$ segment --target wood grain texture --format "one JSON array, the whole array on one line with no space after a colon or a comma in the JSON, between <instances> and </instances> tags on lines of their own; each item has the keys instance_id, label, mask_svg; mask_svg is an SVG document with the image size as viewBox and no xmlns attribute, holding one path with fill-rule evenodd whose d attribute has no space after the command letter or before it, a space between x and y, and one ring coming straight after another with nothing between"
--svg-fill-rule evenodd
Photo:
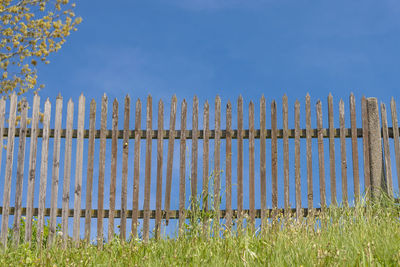
<instances>
[{"instance_id":1,"label":"wood grain texture","mask_svg":"<svg viewBox=\"0 0 400 267\"><path fill-rule=\"evenodd\" d=\"M298 219L302 217L301 211L302 211L301 191L301 187L300 160L300 104L298 100L296 100L295 105L295 188L296 194L295 192L296 198L296 215Z\"/></svg>"},{"instance_id":2,"label":"wood grain texture","mask_svg":"<svg viewBox=\"0 0 400 267\"><path fill-rule=\"evenodd\" d=\"M400 192L400 152L399 133L399 128L398 123L397 112L396 103L393 97L392 96L391 103L391 113L392 121L393 135L395 152L396 166L397 175L399 190Z\"/></svg>"},{"instance_id":3,"label":"wood grain texture","mask_svg":"<svg viewBox=\"0 0 400 267\"><path fill-rule=\"evenodd\" d=\"M151 183L151 169L152 147L151 131L152 129L152 98L150 95L147 97L146 114L146 130L147 134L146 143L146 147L145 170L145 184L144 201L143 208L144 212L143 229L143 239L146 243L149 238L149 231L150 209Z\"/></svg>"},{"instance_id":4,"label":"wood grain texture","mask_svg":"<svg viewBox=\"0 0 400 267\"><path fill-rule=\"evenodd\" d=\"M242 220L243 200L243 126L243 100L242 96L239 96L237 106L237 125L238 129L237 150L237 204L238 216L239 220ZM241 222L238 223L241 224Z\"/></svg>"},{"instance_id":5,"label":"wood grain texture","mask_svg":"<svg viewBox=\"0 0 400 267\"><path fill-rule=\"evenodd\" d=\"M191 204L192 210L194 207L195 203L197 203L197 199L198 167L198 119L199 107L198 98L196 95L193 99L192 120L192 143L191 166Z\"/></svg>"},{"instance_id":6,"label":"wood grain texture","mask_svg":"<svg viewBox=\"0 0 400 267\"><path fill-rule=\"evenodd\" d=\"M3 210L1 224L1 233L0 240L4 247L7 247L8 228L9 218L9 212L11 192L11 184L14 155L15 128L16 120L17 100L17 96L15 92L11 95L10 102L9 117L8 122L10 131L8 135L7 143L6 158L6 164L3 189Z\"/></svg>"},{"instance_id":7,"label":"wood grain texture","mask_svg":"<svg viewBox=\"0 0 400 267\"><path fill-rule=\"evenodd\" d=\"M118 108L119 104L117 100L118 99L114 99L112 109L112 128L113 136L111 146L111 164L110 185L109 206L110 212L108 222L108 240L111 241L114 237L114 216L115 212L116 190L117 166L118 138L117 140L118 122L119 118L118 113Z\"/></svg>"},{"instance_id":8,"label":"wood grain texture","mask_svg":"<svg viewBox=\"0 0 400 267\"><path fill-rule=\"evenodd\" d=\"M312 162L312 139L311 118L311 110L310 95L307 93L305 100L305 104L306 126L306 151L307 157L306 155L307 161L307 205L310 210L314 209L313 208L313 183Z\"/></svg>"},{"instance_id":9,"label":"wood grain texture","mask_svg":"<svg viewBox=\"0 0 400 267\"><path fill-rule=\"evenodd\" d=\"M276 213L278 206L278 173L277 150L277 106L275 100L273 100L271 104L271 159L271 167L272 189L272 206L273 210L275 210L273 217L276 218L274 217L278 214Z\"/></svg>"},{"instance_id":10,"label":"wood grain texture","mask_svg":"<svg viewBox=\"0 0 400 267\"><path fill-rule=\"evenodd\" d=\"M334 125L334 118L333 103L333 99L332 94L329 94L328 99L328 114L329 136L329 148L330 170L330 183L331 199L331 203L336 205L337 203L336 181L336 171L335 166L336 168L335 159L335 154Z\"/></svg>"},{"instance_id":11,"label":"wood grain texture","mask_svg":"<svg viewBox=\"0 0 400 267\"><path fill-rule=\"evenodd\" d=\"M156 238L160 238L161 228L162 206L162 176L163 154L163 143L162 134L164 127L164 106L162 101L160 100L158 104L158 127L159 137L157 141L157 171L156 204L156 215L155 230L155 234Z\"/></svg>"},{"instance_id":12,"label":"wood grain texture","mask_svg":"<svg viewBox=\"0 0 400 267\"><path fill-rule=\"evenodd\" d=\"M383 136L382 134L383 139L384 161L384 167L386 182L386 189L389 195L389 196L393 197L393 189L392 172L390 155L389 138L388 128L387 117L386 105L383 103L381 103L381 112L382 128Z\"/></svg>"},{"instance_id":13,"label":"wood grain texture","mask_svg":"<svg viewBox=\"0 0 400 267\"><path fill-rule=\"evenodd\" d=\"M221 100L219 96L217 96L215 100L215 129L214 152L214 198L213 196L214 204L214 211L218 214L219 214L220 204L220 179L221 175L220 158L220 148L221 142L220 138L221 132ZM219 221L214 224L216 227L219 223Z\"/></svg>"},{"instance_id":14,"label":"wood grain texture","mask_svg":"<svg viewBox=\"0 0 400 267\"><path fill-rule=\"evenodd\" d=\"M232 124L232 105L229 100L226 107L226 130L227 134L226 143L226 159L225 163L226 167L226 186L225 184L226 190L226 225L229 230L232 226L232 140L231 136Z\"/></svg>"},{"instance_id":15,"label":"wood grain texture","mask_svg":"<svg viewBox=\"0 0 400 267\"><path fill-rule=\"evenodd\" d=\"M38 217L37 231L38 241L42 243L44 224L44 213L46 197L47 179L48 161L49 139L50 118L51 114L51 104L48 98L45 103L44 109L43 128L42 148L41 153L40 181L40 183L38 209L39 212Z\"/></svg>"},{"instance_id":16,"label":"wood grain texture","mask_svg":"<svg viewBox=\"0 0 400 267\"><path fill-rule=\"evenodd\" d=\"M346 146L346 142L344 130L345 128L345 109L343 100L341 99L339 103L339 109L340 131L340 136L341 158L341 168L342 190L342 204L346 206L348 205L348 199L347 178L347 165Z\"/></svg>"},{"instance_id":17,"label":"wood grain texture","mask_svg":"<svg viewBox=\"0 0 400 267\"><path fill-rule=\"evenodd\" d=\"M104 185L105 171L106 149L106 140L105 136L107 127L108 100L108 98L104 93L102 100L101 108L100 131L100 140L99 163L98 186L98 203L97 232L97 241L101 248L102 246L104 236L103 231L104 203Z\"/></svg>"},{"instance_id":18,"label":"wood grain texture","mask_svg":"<svg viewBox=\"0 0 400 267\"><path fill-rule=\"evenodd\" d=\"M126 95L124 102L124 125L123 123L124 131L123 143L122 154L122 170L121 193L121 212L122 212L120 224L120 238L123 242L126 240L127 210L127 197L128 175L128 164L129 142L129 134L130 112L130 106L131 100L129 96L130 95Z\"/></svg>"},{"instance_id":19,"label":"wood grain texture","mask_svg":"<svg viewBox=\"0 0 400 267\"><path fill-rule=\"evenodd\" d=\"M96 103L93 98L90 103L89 120L89 130L88 153L87 171L86 182L86 193L85 216L85 238L86 242L90 242L91 228L91 221L92 205L93 183L94 163L95 141L94 135L95 131L96 119Z\"/></svg>"},{"instance_id":20,"label":"wood grain texture","mask_svg":"<svg viewBox=\"0 0 400 267\"><path fill-rule=\"evenodd\" d=\"M203 150L203 157L202 162L203 160L203 166L202 196L202 208L204 212L208 211L208 200L209 200L208 196L209 196L208 192L209 174L209 131L210 133L209 126L209 104L207 100L204 105L203 112L203 127L204 131ZM203 222L203 234L206 235L208 230L208 220L205 216Z\"/></svg>"},{"instance_id":21,"label":"wood grain texture","mask_svg":"<svg viewBox=\"0 0 400 267\"><path fill-rule=\"evenodd\" d=\"M250 223L251 229L255 230L255 144L254 133L255 129L254 124L254 106L253 102L250 102L249 107L249 128L250 132L249 143L249 201L250 219Z\"/></svg>"},{"instance_id":22,"label":"wood grain texture","mask_svg":"<svg viewBox=\"0 0 400 267\"><path fill-rule=\"evenodd\" d=\"M23 181L25 161L25 151L26 141L27 123L28 103L25 98L21 102L21 111L20 130L21 134L19 138L18 150L17 167L16 183L15 198L15 213L13 223L13 241L14 245L18 246L20 239L21 214L22 204ZM49 233L49 239L50 237L50 231Z\"/></svg>"},{"instance_id":23,"label":"wood grain texture","mask_svg":"<svg viewBox=\"0 0 400 267\"><path fill-rule=\"evenodd\" d=\"M82 181L83 161L84 143L83 136L84 132L85 112L85 98L83 94L79 97L78 110L78 134L76 144L76 154L75 175L75 179L74 202L74 209L73 232L73 239L77 244L80 239L80 216L79 216L81 209L82 187Z\"/></svg>"},{"instance_id":24,"label":"wood grain texture","mask_svg":"<svg viewBox=\"0 0 400 267\"><path fill-rule=\"evenodd\" d=\"M185 222L186 216L185 212L186 192L186 185L185 181L186 177L185 173L186 171L186 139L184 133L180 141L180 155L179 178L179 234L182 234L183 226ZM186 130L187 110L187 104L184 98L181 107L181 120L180 127L183 132Z\"/></svg>"},{"instance_id":25,"label":"wood grain texture","mask_svg":"<svg viewBox=\"0 0 400 267\"><path fill-rule=\"evenodd\" d=\"M31 133L30 148L29 155L28 178L27 206L26 220L25 229L25 241L30 242L32 238L32 227L33 211L34 199L35 183L36 173L37 151L37 139L38 131L39 113L40 97L35 93L33 101L32 116Z\"/></svg>"},{"instance_id":26,"label":"wood grain texture","mask_svg":"<svg viewBox=\"0 0 400 267\"><path fill-rule=\"evenodd\" d=\"M267 198L266 197L266 101L264 95L262 95L260 103L260 190L261 212L261 226L264 230L267 222L266 219Z\"/></svg>"},{"instance_id":27,"label":"wood grain texture","mask_svg":"<svg viewBox=\"0 0 400 267\"><path fill-rule=\"evenodd\" d=\"M282 102L282 107L283 129L283 168L284 190L284 206L285 210L290 210L289 187L289 150L288 129L288 99L286 93L283 97Z\"/></svg>"},{"instance_id":28,"label":"wood grain texture","mask_svg":"<svg viewBox=\"0 0 400 267\"><path fill-rule=\"evenodd\" d=\"M175 129L176 118L177 104L177 99L175 95L172 97L171 104L170 119L169 128L170 136L169 134L168 145L167 163L166 186L166 190L164 206L165 211L166 215L166 223L168 226L169 218L169 214L171 198L172 175L174 154L174 141L176 132Z\"/></svg>"},{"instance_id":29,"label":"wood grain texture","mask_svg":"<svg viewBox=\"0 0 400 267\"><path fill-rule=\"evenodd\" d=\"M369 196L370 190L370 169L369 167L370 165L369 149L368 122L367 105L365 96L363 96L361 101L362 107L362 125L363 147L363 158L364 168L363 166L364 172L364 185L365 189L364 189L367 196ZM394 129L393 133L395 133L396 129ZM394 137L395 141L396 143L396 137L395 139ZM397 132L398 134L398 130L397 128ZM397 137L397 141L398 143L398 139Z\"/></svg>"},{"instance_id":30,"label":"wood grain texture","mask_svg":"<svg viewBox=\"0 0 400 267\"><path fill-rule=\"evenodd\" d=\"M4 123L5 119L5 113L6 103L5 96L1 97L0 98L0 147L3 147L3 139L5 135L4 134L5 127ZM1 170L2 158L3 150L1 150L0 153L0 168Z\"/></svg>"},{"instance_id":31,"label":"wood grain texture","mask_svg":"<svg viewBox=\"0 0 400 267\"><path fill-rule=\"evenodd\" d=\"M142 108L140 99L137 99L135 107L135 128L136 132L134 150L134 172L133 191L133 195L132 204L133 202L132 211L132 234L133 238L137 237L138 216L139 204L139 195L140 173L140 155L141 141L140 136L138 131L141 127L141 112Z\"/></svg>"},{"instance_id":32,"label":"wood grain texture","mask_svg":"<svg viewBox=\"0 0 400 267\"><path fill-rule=\"evenodd\" d=\"M320 100L319 99L316 105L317 124L318 136L318 148L319 176L320 196L320 200L321 208L326 208L326 195L325 176L324 155L324 147L322 131L321 131L323 127L322 112L322 104Z\"/></svg>"},{"instance_id":33,"label":"wood grain texture","mask_svg":"<svg viewBox=\"0 0 400 267\"><path fill-rule=\"evenodd\" d=\"M357 132L355 102L355 98L353 94L351 94L350 97L350 113L351 129L352 151L353 173L354 187L354 191L355 201L358 201L360 197L360 193L359 172L358 151Z\"/></svg>"}]
</instances>

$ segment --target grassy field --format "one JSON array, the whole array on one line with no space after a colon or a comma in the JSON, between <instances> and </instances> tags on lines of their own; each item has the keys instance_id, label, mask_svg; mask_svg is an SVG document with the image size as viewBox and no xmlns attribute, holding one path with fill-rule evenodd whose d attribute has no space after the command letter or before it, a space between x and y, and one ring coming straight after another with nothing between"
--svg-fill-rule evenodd
<instances>
[{"instance_id":1,"label":"grassy field","mask_svg":"<svg viewBox=\"0 0 400 267\"><path fill-rule=\"evenodd\" d=\"M386 200L380 204L368 205L363 204L353 208L332 208L317 218L299 221L292 219L281 220L273 224L269 224L265 232L259 232L255 235L245 231L230 233L221 226L218 231L225 237L204 237L202 233L203 227L197 218L192 218L192 222L187 227L185 233L176 239L165 238L158 241L153 239L146 243L136 240L126 243L119 242L118 238L101 249L94 245L82 245L76 247L70 244L66 250L56 245L51 248L29 247L26 243L0 251L0 266L198 266L202 265L223 266L240 266L244 265L255 266L366 266L400 266L400 235L399 206L390 200Z\"/></svg>"}]
</instances>

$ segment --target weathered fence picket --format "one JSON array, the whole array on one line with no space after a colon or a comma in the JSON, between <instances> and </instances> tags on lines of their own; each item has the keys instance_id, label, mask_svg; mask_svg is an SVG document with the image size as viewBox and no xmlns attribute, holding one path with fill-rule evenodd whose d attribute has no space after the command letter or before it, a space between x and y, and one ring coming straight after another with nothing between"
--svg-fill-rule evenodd
<instances>
[{"instance_id":1,"label":"weathered fence picket","mask_svg":"<svg viewBox=\"0 0 400 267\"><path fill-rule=\"evenodd\" d=\"M105 170L106 148L106 137L107 121L108 99L106 95L104 94L102 99L101 112L100 140L99 162L98 183L98 205L97 228L97 242L101 245L103 242L103 228L104 206L104 182Z\"/></svg>"},{"instance_id":2,"label":"weathered fence picket","mask_svg":"<svg viewBox=\"0 0 400 267\"><path fill-rule=\"evenodd\" d=\"M38 130L40 97L36 93L33 99L32 118L31 134L30 147L29 157L28 178L27 206L26 218L25 231L25 241L30 243L32 236L32 225L33 215L34 201L35 179L36 174L37 146ZM64 163L64 170L69 166ZM66 140L67 143L67 137ZM67 153L67 151L64 152Z\"/></svg>"},{"instance_id":3,"label":"weathered fence picket","mask_svg":"<svg viewBox=\"0 0 400 267\"><path fill-rule=\"evenodd\" d=\"M354 94L350 94L350 116L351 130L352 152L352 159L353 173L354 187L354 191L355 201L359 200L360 196L360 192L359 171L359 167L358 150L357 133L356 116L355 103L355 99Z\"/></svg>"},{"instance_id":4,"label":"weathered fence picket","mask_svg":"<svg viewBox=\"0 0 400 267\"><path fill-rule=\"evenodd\" d=\"M262 228L265 228L266 222L266 210L267 206L266 189L266 103L264 95L263 95L260 102L260 190L261 212L261 224Z\"/></svg>"},{"instance_id":5,"label":"weathered fence picket","mask_svg":"<svg viewBox=\"0 0 400 267\"><path fill-rule=\"evenodd\" d=\"M89 131L88 152L87 173L86 180L87 178L86 193L85 216L85 237L86 243L90 241L91 228L92 208L93 181L94 165L95 140L95 135L96 113L96 104L94 100L90 101L89 125Z\"/></svg>"},{"instance_id":6,"label":"weathered fence picket","mask_svg":"<svg viewBox=\"0 0 400 267\"><path fill-rule=\"evenodd\" d=\"M6 155L6 164L4 181L3 202L3 207L1 229L1 235L0 242L6 246L7 246L9 211L11 191L12 169L14 157L14 151L15 129L16 118L17 102L17 96L14 92L11 97L10 103L9 118L8 122L9 126Z\"/></svg>"},{"instance_id":7,"label":"weathered fence picket","mask_svg":"<svg viewBox=\"0 0 400 267\"><path fill-rule=\"evenodd\" d=\"M177 109L177 99L175 95L172 97L171 104L170 118L169 133L168 146L167 163L166 186L166 191L164 207L166 215L166 224L168 225L170 213L171 190L172 184L172 175L173 161L175 134L176 113Z\"/></svg>"},{"instance_id":8,"label":"weathered fence picket","mask_svg":"<svg viewBox=\"0 0 400 267\"><path fill-rule=\"evenodd\" d=\"M342 203L345 205L349 204L348 203L348 199L347 178L347 161L345 133L345 108L343 100L341 99L339 103L339 108L340 130L340 136L341 158L341 164L342 196Z\"/></svg>"},{"instance_id":9,"label":"weathered fence picket","mask_svg":"<svg viewBox=\"0 0 400 267\"><path fill-rule=\"evenodd\" d=\"M396 165L397 176L398 175L399 177L400 173L400 148L399 135L399 131L397 115L397 110L395 101L393 97L392 96L391 103L391 110L392 124L395 153ZM398 181L399 190L400 192L400 181Z\"/></svg>"},{"instance_id":10,"label":"weathered fence picket","mask_svg":"<svg viewBox=\"0 0 400 267\"><path fill-rule=\"evenodd\" d=\"M37 235L40 241L42 241L44 225L44 213L46 196L47 178L48 161L49 141L50 120L51 110L51 104L48 98L45 103L44 111L43 128L42 146L41 155L40 179L40 185L38 209L38 224Z\"/></svg>"},{"instance_id":11,"label":"weathered fence picket","mask_svg":"<svg viewBox=\"0 0 400 267\"><path fill-rule=\"evenodd\" d=\"M308 93L306 96L305 102L306 108L305 106L306 112L306 142L307 164L307 203L308 209L312 210L313 208L313 184L312 163L312 145L311 112L311 107L310 96Z\"/></svg>"},{"instance_id":12,"label":"weathered fence picket","mask_svg":"<svg viewBox=\"0 0 400 267\"><path fill-rule=\"evenodd\" d=\"M284 190L284 206L285 212L289 212L290 208L289 187L289 156L288 123L288 99L286 93L283 97L282 102L282 107L283 129L283 168Z\"/></svg>"},{"instance_id":13,"label":"weathered fence picket","mask_svg":"<svg viewBox=\"0 0 400 267\"><path fill-rule=\"evenodd\" d=\"M162 202L162 176L163 154L163 138L162 140L164 125L164 121L163 114L164 110L163 103L160 99L158 106L158 126L157 149L157 176L156 199L156 211L155 234L159 239L160 235L161 222Z\"/></svg>"},{"instance_id":14,"label":"weathered fence picket","mask_svg":"<svg viewBox=\"0 0 400 267\"><path fill-rule=\"evenodd\" d=\"M13 240L15 245L19 245L20 236L21 214L22 205L23 181L25 161L25 146L26 142L27 120L28 106L28 102L24 99L21 103L21 111L20 130L19 143L18 147L17 172L16 182L15 201L15 210L13 226Z\"/></svg>"},{"instance_id":15,"label":"weathered fence picket","mask_svg":"<svg viewBox=\"0 0 400 267\"><path fill-rule=\"evenodd\" d=\"M133 191L132 224L132 235L134 239L137 235L137 231L139 206L139 183L140 161L140 153L141 141L139 131L141 127L141 111L142 109L140 100L139 99L136 101L135 116L135 135L134 158L134 166Z\"/></svg>"},{"instance_id":16,"label":"weathered fence picket","mask_svg":"<svg viewBox=\"0 0 400 267\"><path fill-rule=\"evenodd\" d=\"M329 148L330 170L330 183L331 197L331 201L332 205L337 203L336 182L336 175L335 166L336 168L335 159L335 152L334 131L334 125L333 98L332 94L329 94L328 99L328 113L329 135Z\"/></svg>"},{"instance_id":17,"label":"weathered fence picket","mask_svg":"<svg viewBox=\"0 0 400 267\"><path fill-rule=\"evenodd\" d=\"M108 231L108 240L113 239L114 235L114 224L116 192L117 165L118 140L117 136L118 132L118 102L115 98L113 102L112 113L112 133L111 156L111 162L110 189L109 208Z\"/></svg>"},{"instance_id":18,"label":"weathered fence picket","mask_svg":"<svg viewBox=\"0 0 400 267\"><path fill-rule=\"evenodd\" d=\"M319 177L320 199L321 207L324 208L326 207L326 195L325 176L325 171L324 150L323 135L322 131L323 127L322 110L322 104L320 100L318 100L316 106L317 123L318 139L318 147Z\"/></svg>"},{"instance_id":19,"label":"weathered fence picket","mask_svg":"<svg viewBox=\"0 0 400 267\"><path fill-rule=\"evenodd\" d=\"M232 106L230 101L228 101L226 108L226 165L226 201L226 225L228 229L231 229L232 223Z\"/></svg>"}]
</instances>

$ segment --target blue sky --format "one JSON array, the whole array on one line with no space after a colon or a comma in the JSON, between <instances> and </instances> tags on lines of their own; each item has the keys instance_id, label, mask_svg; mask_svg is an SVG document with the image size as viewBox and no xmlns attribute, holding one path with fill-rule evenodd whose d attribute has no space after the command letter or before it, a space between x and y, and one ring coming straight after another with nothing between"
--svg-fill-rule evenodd
<instances>
[{"instance_id":1,"label":"blue sky","mask_svg":"<svg viewBox=\"0 0 400 267\"><path fill-rule=\"evenodd\" d=\"M128 93L133 97L144 97L149 93L157 98L169 98L174 92L181 98L191 98L195 95L207 100L218 94L224 99L235 98L241 93L246 99L255 99L264 94L269 98L280 98L285 92L292 98L302 98L308 91L315 98L325 98L330 91L337 97L347 96L351 90L357 95L380 96L386 99L396 93L399 82L400 4L397 0L369 1L297 1L253 0L249 1L235 0L154 0L150 1L119 1L117 5L110 5L110 1L81 1L77 3L76 13L84 18L78 32L72 34L61 51L51 58L51 64L40 68L40 80L48 86L41 94L53 97L60 91L64 97L77 97L81 91L87 96L98 98L105 92L111 97L121 97Z\"/></svg>"},{"instance_id":2,"label":"blue sky","mask_svg":"<svg viewBox=\"0 0 400 267\"><path fill-rule=\"evenodd\" d=\"M289 127L294 128L294 101L299 98L304 112L304 97L308 91L312 98L312 120L315 128L315 102L321 97L326 122L326 97L332 92L337 115L339 98L344 98L348 111L348 98L351 91L356 95L358 115L360 111L360 100L362 96L375 96L388 104L391 96L400 101L397 94L400 80L400 3L396 0L364 1L214 0L182 0L120 1L112 4L108 1L77 1L76 14L84 19L78 30L71 35L62 49L50 58L51 64L39 67L39 82L47 85L40 93L43 102L48 97L54 102L59 91L64 98L64 115L67 99L72 98L77 105L79 95L83 92L86 97L86 110L89 111L89 101L93 98L98 102L98 113L102 94L108 94L110 111L113 98L118 98L120 105L120 129L122 125L123 97L128 93L132 99L131 109L137 97L141 99L144 108L147 94L153 95L153 114L157 113L156 104L160 98L165 101L165 128L168 128L170 98L177 94L179 104L185 97L189 103L188 118L191 118L191 105L193 96L198 95L200 102L200 113L205 100L210 100L212 111L215 96L219 95L222 100L222 128L225 127L225 105L228 100L235 104L240 93L245 99L245 128L247 128L248 104L251 99L256 105L256 127L258 129L259 99L263 93L267 100L267 115L271 99L277 99L279 112L282 95L287 94L289 98ZM314 190L318 189L317 148L314 143ZM131 205L132 171L132 167L129 171L128 194L128 209ZM153 170L152 201L151 207L155 208L155 166ZM348 173L351 177L351 148L348 142ZM302 179L306 179L305 158L302 158ZM178 173L179 159L176 155L174 165L174 173ZM329 166L326 164L326 182L329 190ZM178 201L178 197L172 199L172 208L177 208ZM341 147L336 142L336 156L338 160ZM278 157L282 159L282 144L280 140ZM256 181L256 199L259 198L259 182ZM340 181L340 167L337 163L336 176ZM175 142L175 155L179 154L179 143ZM291 184L291 200L294 200L294 186ZM120 174L122 158L118 158L118 170ZM349 192L352 193L352 180L349 176ZM132 162L133 142L130 147L130 162ZM306 187L303 183L303 204L305 200ZM141 180L141 205L143 200L143 185ZM271 207L269 186L267 204ZM233 163L233 178L235 182L236 169ZM117 208L119 204L120 191L117 191ZM245 159L249 155L245 141ZM335 127L339 127L338 118L335 118ZM281 180L282 174L280 164L278 173ZM271 145L267 141L267 156ZM256 143L256 153L259 153L259 143ZM145 155L142 144L142 164ZM305 125L302 111L301 126ZM281 192L278 203L283 204ZM282 125L278 114L278 128ZM108 176L110 162L106 162ZM256 180L260 172L256 166ZM337 183L339 197L341 183ZM167 144L163 143L166 157ZM302 139L302 152L306 149ZM361 139L358 152L362 152ZM154 156L157 143L153 143ZM294 174L293 167L290 174L293 180ZM236 109L234 105L234 129ZM152 125L158 125L155 117ZM271 173L267 168L267 180ZM177 178L172 185L178 186ZM108 118L111 128L111 113ZM96 125L99 129L99 114ZM135 120L131 115L131 126ZM245 209L249 205L245 198ZM98 175L95 170L95 184ZM88 129L88 119L84 125ZM234 208L236 200L234 188ZM104 207L108 207L108 197ZM248 172L245 165L245 178ZM295 163L291 157L291 166ZM109 190L106 185L106 197ZM86 170L83 174L85 182Z\"/></svg>"}]
</instances>

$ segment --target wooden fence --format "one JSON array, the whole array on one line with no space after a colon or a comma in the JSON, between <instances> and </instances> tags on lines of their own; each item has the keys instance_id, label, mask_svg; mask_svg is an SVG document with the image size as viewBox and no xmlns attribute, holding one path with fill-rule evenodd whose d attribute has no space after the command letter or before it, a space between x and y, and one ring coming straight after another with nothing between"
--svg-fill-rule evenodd
<instances>
[{"instance_id":1,"label":"wooden fence","mask_svg":"<svg viewBox=\"0 0 400 267\"><path fill-rule=\"evenodd\" d=\"M329 95L327 109L328 127L323 129L322 101L316 103L316 129L312 128L310 95L306 96L304 113L300 109L300 102L296 101L294 107L294 129L289 129L289 115L288 99L285 95L282 100L282 129L278 129L278 104L273 100L270 107L270 128L267 130L267 103L264 97L260 98L258 130L255 124L255 104L250 102L248 108L248 118L244 118L243 97L238 97L236 109L237 129L232 129L233 105L227 101L225 116L225 126L221 126L221 98L215 97L214 129L210 129L210 106L207 101L203 106L202 130L199 126L199 102L197 98L193 99L191 130L187 129L187 103L184 99L181 104L180 129L175 129L178 102L175 96L171 100L169 128L164 130L164 106L162 100L158 104L158 130L153 130L153 107L151 95L147 99L145 118L146 129L141 130L142 104L140 100L136 101L133 127L129 124L131 116L131 101L128 95L124 103L123 130L119 128L118 108L119 104L115 99L112 105L112 129L107 129L108 99L104 94L100 108L100 129L96 129L97 110L95 100L90 101L88 130L85 126L85 97L81 95L78 102L77 128L74 129L74 104L71 99L67 102L66 128L62 128L63 100L59 95L55 102L54 129L50 129L51 119L51 103L47 99L40 113L40 96L34 95L30 116L26 99L19 101L14 93L9 99L0 99L0 141L7 137L6 146L0 153L0 170L4 167L3 199L1 211L1 242L7 246L9 216L13 215L12 232L16 243L20 238L20 222L22 214L26 217L25 232L25 241L30 242L32 238L32 218L37 215L38 241L42 238L46 217L49 217L49 242L55 239L57 217L61 217L62 232L65 239L68 235L68 217L73 217L73 240L77 241L81 238L80 219L85 217L84 238L89 241L91 234L92 217L97 219L97 241L103 241L104 218L108 218L108 238L114 237L114 218L120 218L119 235L124 240L130 235L137 237L139 219L143 219L143 240L149 239L150 220L155 219L155 235L159 236L163 220L179 219L179 230L183 227L185 220L195 205L189 205L190 200L202 196L200 202L202 210L214 210L229 228L235 219L248 215L247 224L254 226L256 218L261 218L261 228L268 218L282 212L305 217L314 207L313 178L312 139L317 138L320 209L326 207L328 202L347 204L349 194L357 200L366 192L376 193L383 183L386 191L393 195L393 187L389 139L393 138L396 162L396 173L400 174L400 156L399 131L395 101L391 101L392 128L388 127L386 107L381 103L379 116L378 101L374 98L362 98L362 128L357 128L355 95L349 96L350 128L345 128L345 106L342 99L339 103L339 128L334 128L334 113L333 96ZM152 169L152 140L157 139L156 172L156 210L150 210ZM351 139L351 160L354 192L348 192L346 137ZM278 138L283 140L283 175L278 176ZM294 168L295 206L290 206L290 168ZM325 156L329 156L329 175L330 201L327 201L325 174ZM283 179L283 209L278 208L278 177ZM338 164L341 170L341 200L337 199L336 168ZM144 177L141 173L141 139L145 139L145 165ZM173 174L173 166L179 166L179 188L172 188ZM171 210L171 193L179 193L179 209ZM301 155L306 155L306 179L301 180ZM177 138L180 143L179 163L174 161L174 144ZM225 203L220 203L222 171L225 179ZM335 161L335 139L340 139L340 162ZM120 209L116 209L117 176L120 181ZM260 198L255 200L255 179L259 179ZM271 201L267 200L267 177L271 182ZM364 189L360 185L360 162L364 175ZM93 209L92 194L96 191L97 209ZM139 210L139 195L144 194L143 209ZM117 172L117 161L122 158L122 173ZM215 199L211 208L205 198L210 195ZM202 161L202 177L198 177L198 161ZM300 114L305 117L305 128L300 128ZM29 141L29 160L25 160L27 139ZM163 159L164 141L167 141L167 158ZM106 140L111 138L111 150L106 152ZM255 139L259 139L259 156L255 151ZM248 143L248 158L244 159L244 145ZM85 210L81 206L83 190L85 190ZM324 139L329 139L329 153L325 150ZM294 152L294 166L290 165L289 155ZM139 192L139 183L144 180L144 192ZM358 151L358 138L362 138L362 151ZM51 183L51 195L46 194L47 183ZM26 194L26 207L22 207L22 194ZM41 158L37 158L40 137L41 141ZM306 183L307 192L302 194L301 184ZM11 191L15 196L14 205L10 205ZM133 179L133 190L128 187L128 179ZM259 172L256 178L255 162L259 162ZM110 186L109 195L105 197L105 185ZM131 222L131 232L127 233L128 218ZM58 193L62 189L62 204L58 200ZM294 150L289 145L289 139L294 139ZM109 209L104 209L104 202L109 199ZM301 139L306 139L305 148L301 148ZM133 158L129 158L129 149L134 149ZM35 185L39 181L39 192L35 194ZM202 192L196 192L201 179ZM190 174L186 175L186 167L190 163ZM244 209L244 200L248 201L249 209ZM190 178L190 193L185 192ZM49 155L51 143L53 147L52 159ZM267 146L270 164L267 170ZM27 183L27 192L23 192L23 183ZM244 192L244 183L248 183L248 192ZM128 190L132 190L132 199L128 199ZM46 200L50 196L50 207L46 207ZM221 144L224 139L225 151L221 151ZM214 146L213 154L209 155L212 142ZM213 192L208 194L211 179ZM132 209L127 209L128 200L132 203ZM234 197L232 186L238 186ZM235 210L232 202L233 198L237 201ZM106 169L107 161L111 162L110 169ZM6 119L6 104L10 106ZM70 184L74 170L74 185ZM60 178L60 164L64 172ZM220 210L220 204L224 204L226 209ZM3 150L6 154L6 159L2 160ZM235 156L236 167L231 166ZM97 184L92 183L96 173ZM84 167L87 174L83 182ZM73 210L69 205L73 197ZM39 198L35 208L34 198ZM94 164L98 153L98 165ZM166 174L162 169L166 162ZM127 175L132 167L133 175ZM15 139L20 140L16 148ZM47 175L50 164L51 175ZM209 166L211 157L214 165ZM65 157L61 163L60 154ZM189 138L191 146L186 145ZM14 166L16 154L16 173ZM248 120L248 129L244 124ZM231 180L236 177L236 184Z\"/></svg>"}]
</instances>

